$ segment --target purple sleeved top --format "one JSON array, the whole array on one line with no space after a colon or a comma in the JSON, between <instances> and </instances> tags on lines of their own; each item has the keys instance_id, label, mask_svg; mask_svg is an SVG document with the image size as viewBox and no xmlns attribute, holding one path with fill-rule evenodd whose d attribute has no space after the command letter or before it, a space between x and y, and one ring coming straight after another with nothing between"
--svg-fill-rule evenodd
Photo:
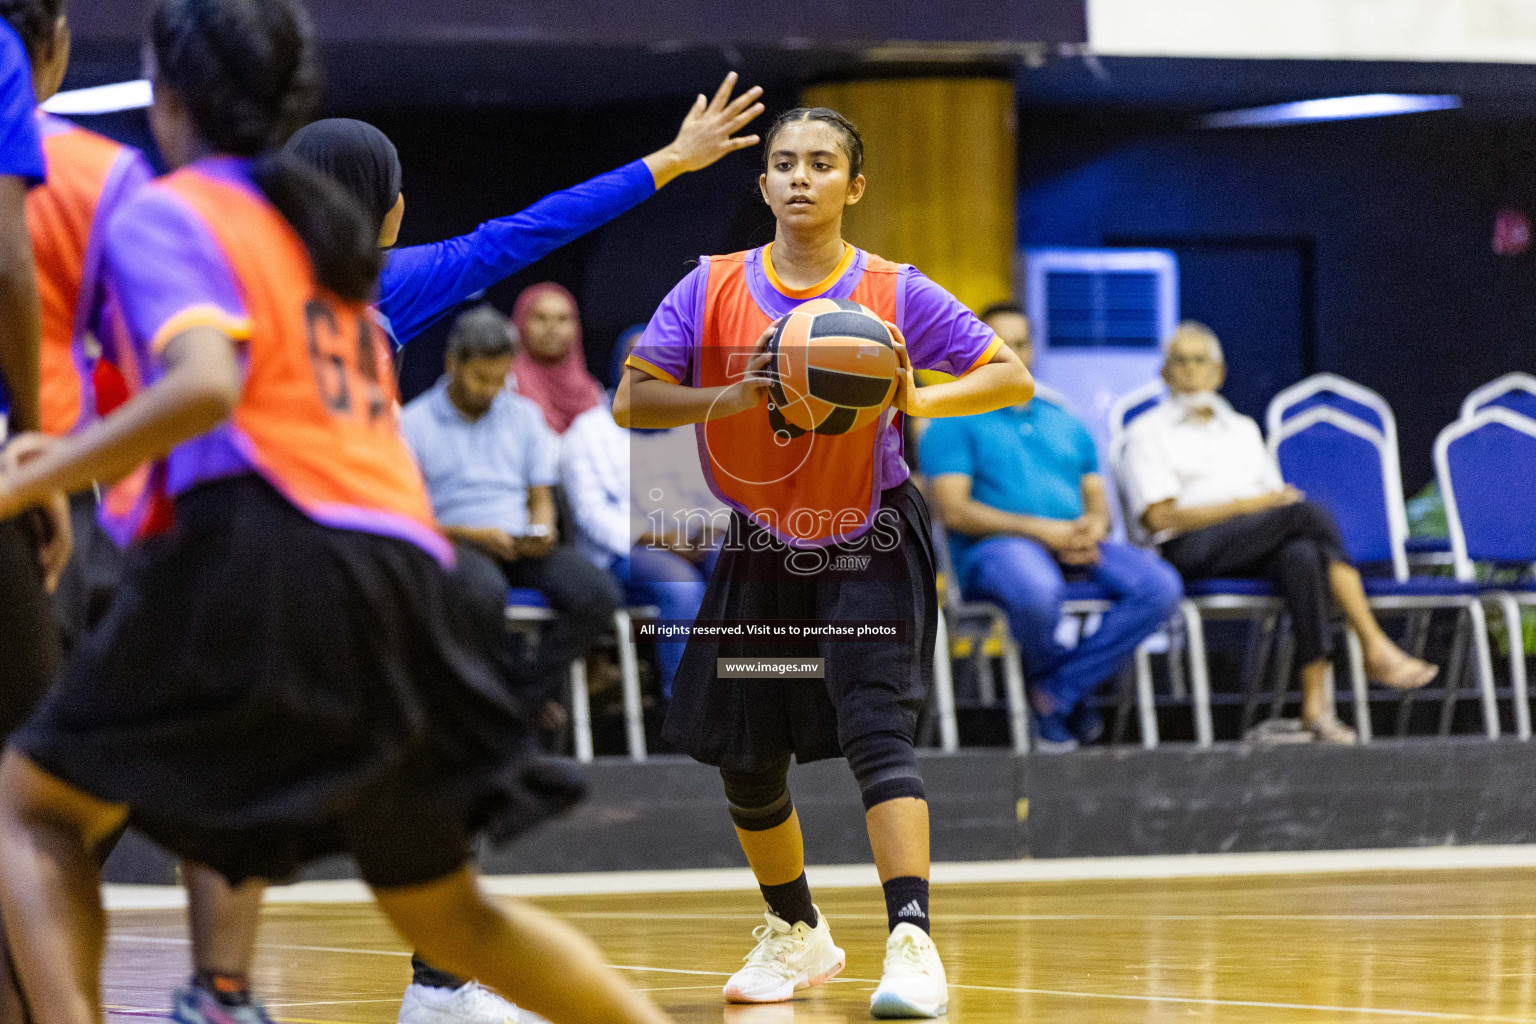
<instances>
[{"instance_id":1,"label":"purple sleeved top","mask_svg":"<svg viewBox=\"0 0 1536 1024\"><path fill-rule=\"evenodd\" d=\"M152 385L165 374L158 354L165 343L186 329L203 324L218 327L237 341L249 337L250 319L233 270L204 221L172 192L152 185L139 190L124 203L108 225L103 268L112 295L145 387ZM166 490L173 497L202 482L253 470L231 423L226 422L208 433L178 445L166 459ZM196 170L211 177L253 190L247 161L229 157L216 157L197 162ZM244 371L247 357L242 348L241 363Z\"/></svg>"},{"instance_id":2,"label":"purple sleeved top","mask_svg":"<svg viewBox=\"0 0 1536 1024\"><path fill-rule=\"evenodd\" d=\"M912 266L902 264L897 291L895 323L903 335L913 369L939 370L958 377L989 361L1001 343L996 334L947 291ZM706 255L695 269L681 280L661 303L626 363L663 380L697 386L695 354L700 346L710 260ZM848 298L860 282L869 261L869 253L852 247L853 258L812 289L797 290L791 296L772 272L768 256L771 245L752 251L746 261L747 283L754 302L771 319L778 319L803 303L818 298ZM904 458L900 419L882 421L876 468L882 490L898 485L911 475Z\"/></svg>"}]
</instances>

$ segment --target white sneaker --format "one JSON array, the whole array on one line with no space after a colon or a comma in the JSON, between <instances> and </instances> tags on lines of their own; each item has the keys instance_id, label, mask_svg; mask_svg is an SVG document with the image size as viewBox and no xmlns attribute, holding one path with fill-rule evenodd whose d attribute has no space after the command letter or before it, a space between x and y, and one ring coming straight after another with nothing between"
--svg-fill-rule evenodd
<instances>
[{"instance_id":1,"label":"white sneaker","mask_svg":"<svg viewBox=\"0 0 1536 1024\"><path fill-rule=\"evenodd\" d=\"M550 1024L547 1020L527 1010L523 1010L475 982L470 982L455 990L412 984L406 989L397 1024Z\"/></svg>"},{"instance_id":2,"label":"white sneaker","mask_svg":"<svg viewBox=\"0 0 1536 1024\"><path fill-rule=\"evenodd\" d=\"M910 1018L934 1018L946 1014L948 1001L946 976L935 945L928 934L915 926L903 923L898 925L889 937L881 982L871 997L871 1015L879 1019Z\"/></svg>"},{"instance_id":3,"label":"white sneaker","mask_svg":"<svg viewBox=\"0 0 1536 1024\"><path fill-rule=\"evenodd\" d=\"M792 926L770 912L765 913L766 924L756 927L752 933L758 943L745 958L746 966L737 971L724 986L724 998L731 1003L772 1003L790 1000L797 990L816 986L836 976L845 967L846 953L833 944L827 920L817 908L818 924L814 929L802 921Z\"/></svg>"}]
</instances>

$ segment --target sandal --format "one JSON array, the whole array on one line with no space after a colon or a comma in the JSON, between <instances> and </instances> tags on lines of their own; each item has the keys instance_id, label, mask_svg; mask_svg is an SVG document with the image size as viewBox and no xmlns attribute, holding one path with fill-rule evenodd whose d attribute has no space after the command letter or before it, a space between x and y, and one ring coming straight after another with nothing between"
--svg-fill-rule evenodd
<instances>
[{"instance_id":1,"label":"sandal","mask_svg":"<svg viewBox=\"0 0 1536 1024\"><path fill-rule=\"evenodd\" d=\"M1330 745L1355 745L1358 741L1356 731L1330 716L1326 719L1316 720L1304 723L1304 729L1311 734L1317 742Z\"/></svg>"}]
</instances>

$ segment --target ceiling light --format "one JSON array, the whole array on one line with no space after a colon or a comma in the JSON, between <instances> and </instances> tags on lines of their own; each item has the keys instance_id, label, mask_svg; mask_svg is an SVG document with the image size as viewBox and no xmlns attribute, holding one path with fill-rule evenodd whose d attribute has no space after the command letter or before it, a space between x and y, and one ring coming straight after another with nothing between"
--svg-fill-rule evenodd
<instances>
[{"instance_id":1,"label":"ceiling light","mask_svg":"<svg viewBox=\"0 0 1536 1024\"><path fill-rule=\"evenodd\" d=\"M143 79L57 93L42 105L43 111L58 115L85 115L104 114L147 107L152 104L152 86L150 81Z\"/></svg>"},{"instance_id":2,"label":"ceiling light","mask_svg":"<svg viewBox=\"0 0 1536 1024\"><path fill-rule=\"evenodd\" d=\"M1461 97L1454 95L1399 94L1381 93L1316 99L1216 113L1205 116L1201 122L1204 127L1217 128L1253 127L1311 123L1376 117L1461 108Z\"/></svg>"}]
</instances>

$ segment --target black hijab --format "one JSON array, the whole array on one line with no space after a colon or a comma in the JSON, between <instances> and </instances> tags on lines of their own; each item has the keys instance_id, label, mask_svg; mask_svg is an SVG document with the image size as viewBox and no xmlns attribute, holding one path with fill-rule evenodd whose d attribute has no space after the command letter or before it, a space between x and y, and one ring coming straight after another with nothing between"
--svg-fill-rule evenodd
<instances>
[{"instance_id":1,"label":"black hijab","mask_svg":"<svg viewBox=\"0 0 1536 1024\"><path fill-rule=\"evenodd\" d=\"M383 132L371 125L358 120L338 118L316 121L302 128L291 137L285 148L287 152L336 181L365 208L379 228L399 198L402 186L402 171L396 148Z\"/></svg>"}]
</instances>

